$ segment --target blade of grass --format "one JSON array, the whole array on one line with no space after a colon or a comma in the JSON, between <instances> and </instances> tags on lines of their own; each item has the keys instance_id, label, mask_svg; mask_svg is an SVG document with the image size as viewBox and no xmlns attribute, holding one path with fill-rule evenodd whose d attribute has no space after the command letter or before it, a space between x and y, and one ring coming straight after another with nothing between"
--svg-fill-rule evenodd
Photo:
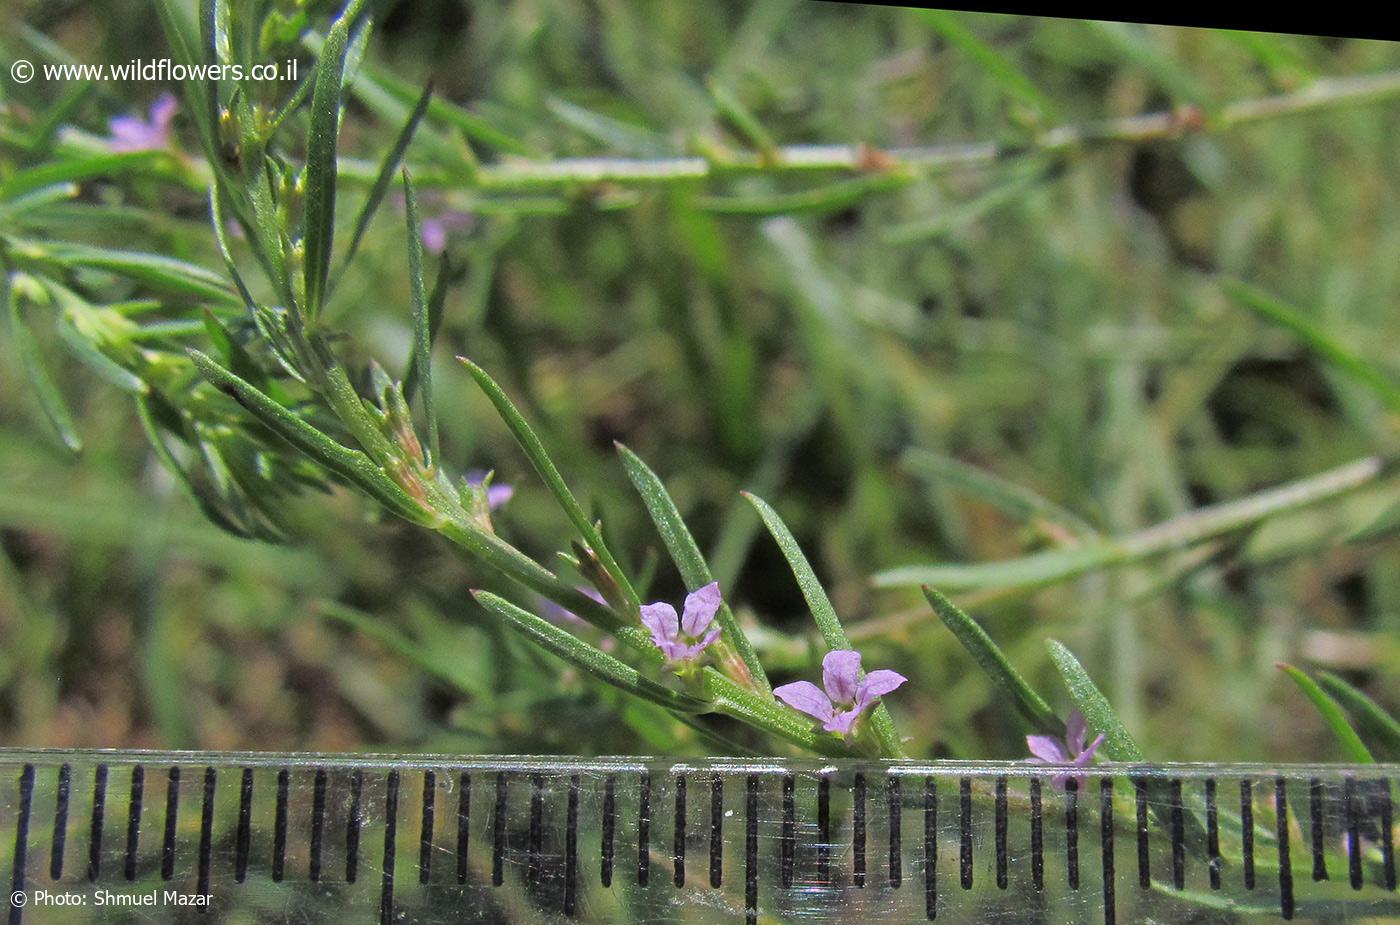
<instances>
[{"instance_id":1,"label":"blade of grass","mask_svg":"<svg viewBox=\"0 0 1400 925\"><path fill-rule=\"evenodd\" d=\"M783 520L763 499L747 492L741 492L743 496L754 506L787 561L828 649L853 649L852 645L830 600L802 550ZM886 757L904 757L901 739L893 720L883 702L878 702L871 714L871 727L880 742Z\"/></svg>"},{"instance_id":2,"label":"blade of grass","mask_svg":"<svg viewBox=\"0 0 1400 925\"><path fill-rule=\"evenodd\" d=\"M428 434L428 462L430 466L438 465L440 454L439 430L433 399L431 367L432 327L423 278L423 249L416 197L408 170L404 168L402 175L405 199L405 217L407 229L408 264L414 336L413 367L418 370L419 386Z\"/></svg>"},{"instance_id":3,"label":"blade of grass","mask_svg":"<svg viewBox=\"0 0 1400 925\"><path fill-rule=\"evenodd\" d=\"M1077 707L1085 718L1091 730L1104 734L1104 751L1112 760L1126 762L1145 762L1146 758L1105 697L1071 651L1057 640L1048 639L1047 646L1052 660L1059 671Z\"/></svg>"},{"instance_id":4,"label":"blade of grass","mask_svg":"<svg viewBox=\"0 0 1400 925\"><path fill-rule=\"evenodd\" d=\"M451 285L460 278L460 274L452 265L446 252L440 258L439 267L434 286L427 303L428 336L430 348L435 342L443 319L447 293ZM409 364L403 380L403 392L406 401L411 403L418 388L420 375L416 351L409 357ZM489 273L490 270L478 268L478 272Z\"/></svg>"},{"instance_id":5,"label":"blade of grass","mask_svg":"<svg viewBox=\"0 0 1400 925\"><path fill-rule=\"evenodd\" d=\"M1064 734L1064 725L1043 698L1034 690L980 625L935 589L925 586L921 589L933 610L988 676L1036 731L1051 735L1060 736Z\"/></svg>"},{"instance_id":6,"label":"blade of grass","mask_svg":"<svg viewBox=\"0 0 1400 925\"><path fill-rule=\"evenodd\" d=\"M565 630L489 592L473 589L472 594L478 603L507 622L509 627L580 670L633 695L680 713L703 713L713 711L711 702L671 689L644 676L640 672Z\"/></svg>"},{"instance_id":7,"label":"blade of grass","mask_svg":"<svg viewBox=\"0 0 1400 925\"><path fill-rule=\"evenodd\" d=\"M1346 709L1364 741L1369 740L1369 746L1373 752L1380 752L1386 760L1400 760L1400 722L1393 716L1361 691L1333 673L1321 672L1318 677L1318 684Z\"/></svg>"},{"instance_id":8,"label":"blade of grass","mask_svg":"<svg viewBox=\"0 0 1400 925\"><path fill-rule=\"evenodd\" d=\"M1358 764L1373 764L1375 759L1352 727L1341 707L1311 678L1295 666L1285 663L1278 663L1277 667L1291 678L1312 703L1336 738L1348 760Z\"/></svg>"},{"instance_id":9,"label":"blade of grass","mask_svg":"<svg viewBox=\"0 0 1400 925\"><path fill-rule=\"evenodd\" d=\"M1226 278L1220 281L1221 289L1230 297L1266 320L1291 332L1301 340L1312 350L1343 373L1369 389L1392 411L1400 414L1400 384L1395 383L1385 372L1338 341L1296 308L1241 280Z\"/></svg>"},{"instance_id":10,"label":"blade of grass","mask_svg":"<svg viewBox=\"0 0 1400 925\"><path fill-rule=\"evenodd\" d=\"M618 442L616 447L628 476L641 498L688 590L698 589L714 580L703 555L661 480L636 454ZM756 651L740 627L727 603L722 603L715 617L722 629L721 643L728 648L720 650L719 660L739 673L751 687L765 694L772 690Z\"/></svg>"},{"instance_id":11,"label":"blade of grass","mask_svg":"<svg viewBox=\"0 0 1400 925\"><path fill-rule=\"evenodd\" d=\"M458 357L499 413L537 471L584 540L597 556L603 567L621 590L630 608L639 608L640 602L627 576L606 546L600 533L567 486L538 437L497 383L482 369L464 357Z\"/></svg>"},{"instance_id":12,"label":"blade of grass","mask_svg":"<svg viewBox=\"0 0 1400 925\"><path fill-rule=\"evenodd\" d=\"M916 15L950 43L969 57L1013 98L1034 109L1042 121L1057 118L1057 110L1052 100L1048 97L1007 58L971 31L961 20L961 15L950 11L928 9L916 11Z\"/></svg>"}]
</instances>

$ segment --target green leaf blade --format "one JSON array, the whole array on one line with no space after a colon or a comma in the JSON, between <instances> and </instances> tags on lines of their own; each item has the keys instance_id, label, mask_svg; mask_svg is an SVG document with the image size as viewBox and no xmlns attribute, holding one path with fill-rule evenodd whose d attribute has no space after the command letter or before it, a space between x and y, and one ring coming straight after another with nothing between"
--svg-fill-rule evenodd
<instances>
[{"instance_id":1,"label":"green leaf blade","mask_svg":"<svg viewBox=\"0 0 1400 925\"><path fill-rule=\"evenodd\" d=\"M1292 679L1317 710L1336 738L1348 760L1358 764L1370 764L1376 761L1351 725L1341 707L1310 677L1295 666L1285 663L1278 663L1277 667Z\"/></svg>"}]
</instances>

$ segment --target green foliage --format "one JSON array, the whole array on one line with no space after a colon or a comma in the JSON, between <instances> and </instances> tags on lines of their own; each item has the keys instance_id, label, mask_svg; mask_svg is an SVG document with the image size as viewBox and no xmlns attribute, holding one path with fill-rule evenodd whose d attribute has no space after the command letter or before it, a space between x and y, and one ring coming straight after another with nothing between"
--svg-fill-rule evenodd
<instances>
[{"instance_id":1,"label":"green foliage","mask_svg":"<svg viewBox=\"0 0 1400 925\"><path fill-rule=\"evenodd\" d=\"M1294 666L1281 663L1277 666L1293 680L1317 710L1333 733L1348 761L1361 764L1374 763L1374 758L1350 724L1338 703L1309 676Z\"/></svg>"}]
</instances>

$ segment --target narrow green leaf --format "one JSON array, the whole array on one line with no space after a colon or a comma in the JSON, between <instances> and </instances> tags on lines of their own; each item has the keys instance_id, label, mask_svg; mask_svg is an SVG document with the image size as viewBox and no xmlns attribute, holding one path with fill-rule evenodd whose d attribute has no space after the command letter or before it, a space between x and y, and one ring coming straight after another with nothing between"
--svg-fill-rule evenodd
<instances>
[{"instance_id":1,"label":"narrow green leaf","mask_svg":"<svg viewBox=\"0 0 1400 925\"><path fill-rule=\"evenodd\" d=\"M391 479L365 453L344 447L271 398L200 351L191 349L188 353L201 374L213 385L231 396L268 428L316 462L360 488L392 511L412 522L435 527L435 517Z\"/></svg>"},{"instance_id":2,"label":"narrow green leaf","mask_svg":"<svg viewBox=\"0 0 1400 925\"><path fill-rule=\"evenodd\" d=\"M864 175L794 192L739 196L700 196L693 202L696 208L710 213L726 215L766 216L802 213L826 213L861 205L875 196L909 185L914 179L913 175L902 171Z\"/></svg>"},{"instance_id":3,"label":"narrow green leaf","mask_svg":"<svg viewBox=\"0 0 1400 925\"><path fill-rule=\"evenodd\" d=\"M712 711L715 707L710 702L669 688L644 676L637 670L563 629L489 592L473 591L473 597L485 608L506 620L512 629L579 669L629 693L680 713L703 713Z\"/></svg>"},{"instance_id":4,"label":"narrow green leaf","mask_svg":"<svg viewBox=\"0 0 1400 925\"><path fill-rule=\"evenodd\" d=\"M178 460L164 441L152 405L165 403L167 412L174 411L158 392L136 396L138 417L151 447L157 458L180 486L187 496L200 510L209 521L233 535L250 539L250 533L231 519L199 488L189 470Z\"/></svg>"},{"instance_id":5,"label":"narrow green leaf","mask_svg":"<svg viewBox=\"0 0 1400 925\"><path fill-rule=\"evenodd\" d=\"M772 136L763 126L758 118L743 102L740 98L721 83L712 78L707 83L707 87L718 112L745 141L767 158L774 158L778 147Z\"/></svg>"},{"instance_id":6,"label":"narrow green leaf","mask_svg":"<svg viewBox=\"0 0 1400 925\"><path fill-rule=\"evenodd\" d=\"M4 285L11 327L11 336L26 376L33 386L41 408L65 446L75 454L82 450L82 442L67 404L50 373L31 329L24 315L20 297L15 293L15 278L7 275Z\"/></svg>"},{"instance_id":7,"label":"narrow green leaf","mask_svg":"<svg viewBox=\"0 0 1400 925\"><path fill-rule=\"evenodd\" d=\"M95 177L118 175L156 162L169 163L169 155L159 151L138 151L72 157L17 172L0 185L0 200L13 200L44 187L62 183L75 183Z\"/></svg>"},{"instance_id":8,"label":"narrow green leaf","mask_svg":"<svg viewBox=\"0 0 1400 925\"><path fill-rule=\"evenodd\" d=\"M148 389L147 384L137 375L116 362L63 316L55 321L55 329L70 352L90 369L111 384L133 395L144 394Z\"/></svg>"},{"instance_id":9,"label":"narrow green leaf","mask_svg":"<svg viewBox=\"0 0 1400 925\"><path fill-rule=\"evenodd\" d=\"M635 453L618 442L616 447L629 477L641 498L688 590L693 591L714 580L703 555L661 480ZM721 649L716 658L732 672L745 679L749 685L765 694L772 690L756 651L738 623L728 605L723 602L716 616L722 630Z\"/></svg>"},{"instance_id":10,"label":"narrow green leaf","mask_svg":"<svg viewBox=\"0 0 1400 925\"><path fill-rule=\"evenodd\" d=\"M945 482L986 502L1013 517L1027 522L1042 521L1058 526L1076 538L1087 539L1098 535L1094 528L1076 515L1026 487L946 455L923 449L911 449L902 456L901 465L910 473L933 482Z\"/></svg>"},{"instance_id":11,"label":"narrow green leaf","mask_svg":"<svg viewBox=\"0 0 1400 925\"><path fill-rule=\"evenodd\" d=\"M922 590L930 605L941 620L968 651L997 688L1003 693L1036 731L1051 735L1064 735L1064 725L1047 703L1029 684L980 625L936 590L924 585Z\"/></svg>"},{"instance_id":12,"label":"narrow green leaf","mask_svg":"<svg viewBox=\"0 0 1400 925\"><path fill-rule=\"evenodd\" d=\"M304 227L306 313L307 319L316 319L321 308L329 271L334 230L338 135L340 124L343 80L349 31L358 15L364 0L351 0L331 28L315 66L315 80L312 90L310 124L307 143L306 186Z\"/></svg>"},{"instance_id":13,"label":"narrow green leaf","mask_svg":"<svg viewBox=\"0 0 1400 925\"><path fill-rule=\"evenodd\" d=\"M640 601L628 578L604 542L602 536L567 486L538 437L497 383L482 369L464 357L458 357L493 404L537 471L581 536L596 555L604 568L621 589L630 609L640 607ZM426 368L419 375L426 375Z\"/></svg>"},{"instance_id":14,"label":"narrow green leaf","mask_svg":"<svg viewBox=\"0 0 1400 925\"><path fill-rule=\"evenodd\" d=\"M414 368L418 370L419 386L428 434L428 461L430 465L438 465L440 458L440 445L438 425L433 399L431 367L432 327L423 278L423 249L416 197L408 170L403 168L408 251L408 265L414 336Z\"/></svg>"},{"instance_id":15,"label":"narrow green leaf","mask_svg":"<svg viewBox=\"0 0 1400 925\"><path fill-rule=\"evenodd\" d=\"M432 86L430 82L424 89L411 113L399 133L394 144L381 163L379 171L357 218L352 236L343 258L337 278L344 273L351 263L371 222L404 158L408 147L432 97Z\"/></svg>"},{"instance_id":16,"label":"narrow green leaf","mask_svg":"<svg viewBox=\"0 0 1400 925\"><path fill-rule=\"evenodd\" d=\"M443 320L447 293L452 284L459 280L462 274L452 265L448 256L445 252L440 258L437 276L427 304L429 345L435 344ZM409 364L403 380L403 391L406 401L412 402L419 385L420 373L415 351L409 358ZM489 275L489 268L482 268L478 263L477 272Z\"/></svg>"},{"instance_id":17,"label":"narrow green leaf","mask_svg":"<svg viewBox=\"0 0 1400 925\"><path fill-rule=\"evenodd\" d=\"M1394 412L1400 412L1400 385L1395 382L1381 369L1342 344L1298 309L1241 280L1226 278L1220 281L1221 289L1229 296L1267 320L1291 332L1300 339L1312 350L1343 373L1369 389Z\"/></svg>"},{"instance_id":18,"label":"narrow green leaf","mask_svg":"<svg viewBox=\"0 0 1400 925\"><path fill-rule=\"evenodd\" d=\"M70 182L61 182L47 186L43 186L31 191L0 202L0 222L9 224L29 213L41 210L48 206L77 198L79 191L78 185Z\"/></svg>"},{"instance_id":19,"label":"narrow green leaf","mask_svg":"<svg viewBox=\"0 0 1400 925\"><path fill-rule=\"evenodd\" d=\"M1294 681L1318 711L1337 739L1348 761L1359 764L1373 764L1375 759L1352 727L1341 707L1311 678L1295 666L1279 662L1276 666Z\"/></svg>"},{"instance_id":20,"label":"narrow green leaf","mask_svg":"<svg viewBox=\"0 0 1400 925\"><path fill-rule=\"evenodd\" d=\"M1333 673L1320 672L1317 683L1347 710L1358 731L1374 753L1379 752L1385 760L1400 760L1400 721L1361 691Z\"/></svg>"},{"instance_id":21,"label":"narrow green leaf","mask_svg":"<svg viewBox=\"0 0 1400 925\"><path fill-rule=\"evenodd\" d=\"M607 147L611 153L639 157L659 157L672 155L676 153L664 136L640 126L625 122L584 107L557 96L548 96L544 102L549 111L568 126Z\"/></svg>"},{"instance_id":22,"label":"narrow green leaf","mask_svg":"<svg viewBox=\"0 0 1400 925\"><path fill-rule=\"evenodd\" d=\"M215 183L210 185L210 214L217 246L226 268L246 308L252 313L256 313L257 306L239 271L233 258L226 231L227 216L223 207L223 200L219 185Z\"/></svg>"},{"instance_id":23,"label":"narrow green leaf","mask_svg":"<svg viewBox=\"0 0 1400 925\"><path fill-rule=\"evenodd\" d=\"M15 241L16 258L69 268L82 267L113 272L160 289L226 304L237 304L238 298L221 276L203 267L170 257L147 253L115 250L79 244L26 241Z\"/></svg>"},{"instance_id":24,"label":"narrow green leaf","mask_svg":"<svg viewBox=\"0 0 1400 925\"><path fill-rule=\"evenodd\" d=\"M1145 762L1146 758L1105 697L1070 650L1057 640L1049 639L1047 645L1050 655L1061 675L1076 705L1085 718L1091 731L1105 734L1103 749L1112 760L1127 762Z\"/></svg>"},{"instance_id":25,"label":"narrow green leaf","mask_svg":"<svg viewBox=\"0 0 1400 925\"><path fill-rule=\"evenodd\" d=\"M778 514L762 499L748 492L742 494L757 511L787 561L828 649L854 649L828 596L796 540ZM904 757L901 739L884 702L878 702L871 714L872 729L879 740L886 757Z\"/></svg>"},{"instance_id":26,"label":"narrow green leaf","mask_svg":"<svg viewBox=\"0 0 1400 925\"><path fill-rule=\"evenodd\" d=\"M186 4L173 0L159 0L154 4L169 46L176 61L188 68L208 63L200 52L202 45L198 30L193 29L186 17ZM217 129L217 113L212 103L208 82L190 80L181 82L186 102L186 110L194 120L201 143L207 157L215 162L219 156L219 145Z\"/></svg>"}]
</instances>

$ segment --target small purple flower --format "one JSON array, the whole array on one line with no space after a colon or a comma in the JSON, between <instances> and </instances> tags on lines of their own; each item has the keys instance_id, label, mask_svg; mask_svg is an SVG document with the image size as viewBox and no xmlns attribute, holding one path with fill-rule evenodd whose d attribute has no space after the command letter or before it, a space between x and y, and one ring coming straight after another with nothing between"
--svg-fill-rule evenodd
<instances>
[{"instance_id":1,"label":"small purple flower","mask_svg":"<svg viewBox=\"0 0 1400 925\"><path fill-rule=\"evenodd\" d=\"M773 691L775 696L791 707L820 721L826 731L849 736L859 716L880 697L893 691L907 681L906 677L892 670L880 669L861 676L861 654L852 650L832 650L823 659L823 690L811 682L799 681L780 686Z\"/></svg>"},{"instance_id":2,"label":"small purple flower","mask_svg":"<svg viewBox=\"0 0 1400 925\"><path fill-rule=\"evenodd\" d=\"M434 190L425 190L419 196L419 204L425 211L420 220L420 229L424 250L434 255L445 252L450 232L469 230L475 223L475 214L446 206L442 194ZM401 193L395 195L395 204L400 211L406 210L406 200Z\"/></svg>"},{"instance_id":3,"label":"small purple flower","mask_svg":"<svg viewBox=\"0 0 1400 925\"><path fill-rule=\"evenodd\" d=\"M712 582L686 595L682 616L678 617L675 608L667 602L648 603L640 608L640 620L651 631L653 643L662 651L668 664L684 664L692 661L720 635L721 628L713 622L722 600L718 582Z\"/></svg>"},{"instance_id":4,"label":"small purple flower","mask_svg":"<svg viewBox=\"0 0 1400 925\"><path fill-rule=\"evenodd\" d=\"M1037 763L1066 764L1079 768L1087 767L1092 763L1095 753L1106 737L1101 733L1085 748L1088 731L1087 723L1081 711L1073 710L1066 721L1066 733L1063 741L1048 735L1035 734L1026 736L1027 745L1033 756L1029 761ZM1069 774L1059 774L1051 780L1057 788L1063 789Z\"/></svg>"},{"instance_id":5,"label":"small purple flower","mask_svg":"<svg viewBox=\"0 0 1400 925\"><path fill-rule=\"evenodd\" d=\"M171 142L171 124L178 107L176 99L171 93L165 92L150 105L148 120L133 114L114 117L109 120L109 148L116 152L135 152L167 149Z\"/></svg>"},{"instance_id":6,"label":"small purple flower","mask_svg":"<svg viewBox=\"0 0 1400 925\"><path fill-rule=\"evenodd\" d=\"M487 486L486 493L488 508L493 511L499 508L512 498L514 491L513 486L505 483L496 484L494 483ZM469 470L465 477L468 485L474 487L478 487L485 483L490 473L485 470Z\"/></svg>"}]
</instances>

